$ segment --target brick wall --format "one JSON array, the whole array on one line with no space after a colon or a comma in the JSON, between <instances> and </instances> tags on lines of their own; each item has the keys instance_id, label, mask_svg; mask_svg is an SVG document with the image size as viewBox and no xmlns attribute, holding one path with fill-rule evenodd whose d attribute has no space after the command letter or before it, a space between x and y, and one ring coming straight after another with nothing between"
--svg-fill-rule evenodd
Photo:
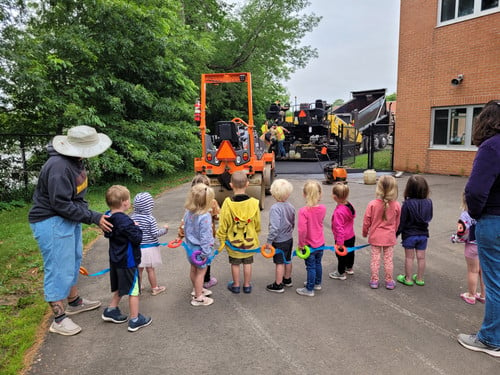
<instances>
[{"instance_id":1,"label":"brick wall","mask_svg":"<svg viewBox=\"0 0 500 375\"><path fill-rule=\"evenodd\" d=\"M431 107L441 106L483 104L492 99L500 99L500 12L436 28L438 0L402 0L401 5L397 95L398 107L395 134L394 169L412 172L469 175L475 151L437 150L430 149L431 123ZM464 81L459 86L452 86L450 81L459 74L464 74Z\"/></svg>"}]
</instances>

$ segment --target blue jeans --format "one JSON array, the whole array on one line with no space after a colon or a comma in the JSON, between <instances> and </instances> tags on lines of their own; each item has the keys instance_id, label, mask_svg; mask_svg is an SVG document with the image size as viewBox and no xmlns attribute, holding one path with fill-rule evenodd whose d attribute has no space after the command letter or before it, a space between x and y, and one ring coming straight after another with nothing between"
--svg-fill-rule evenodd
<instances>
[{"instance_id":1,"label":"blue jeans","mask_svg":"<svg viewBox=\"0 0 500 375\"><path fill-rule=\"evenodd\" d=\"M30 224L32 231L40 249L43 258L44 266L44 293L46 302L53 302L62 300L68 297L71 287L77 284L82 257L82 224L65 219L59 216L55 216L40 222Z\"/></svg>"},{"instance_id":2,"label":"blue jeans","mask_svg":"<svg viewBox=\"0 0 500 375\"><path fill-rule=\"evenodd\" d=\"M284 140L280 140L282 141L278 141L279 156L282 157L286 157L286 151L284 147Z\"/></svg>"},{"instance_id":3,"label":"blue jeans","mask_svg":"<svg viewBox=\"0 0 500 375\"><path fill-rule=\"evenodd\" d=\"M307 274L307 282L306 286L307 290L311 291L314 289L314 285L320 285L322 281L322 264L323 250L316 250L318 251L313 251L307 259L305 259L305 263Z\"/></svg>"},{"instance_id":4,"label":"blue jeans","mask_svg":"<svg viewBox=\"0 0 500 375\"><path fill-rule=\"evenodd\" d=\"M484 316L482 325L478 335L478 339L485 344L495 347L500 347L500 216L490 215L485 215L478 220L476 227L476 237L481 268L486 291L486 299Z\"/></svg>"}]
</instances>

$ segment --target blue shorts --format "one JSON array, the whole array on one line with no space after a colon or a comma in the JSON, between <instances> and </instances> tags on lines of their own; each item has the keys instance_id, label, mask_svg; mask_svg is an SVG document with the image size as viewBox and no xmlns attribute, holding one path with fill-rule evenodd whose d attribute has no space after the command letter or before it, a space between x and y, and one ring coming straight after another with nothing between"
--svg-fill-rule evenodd
<instances>
[{"instance_id":1,"label":"blue shorts","mask_svg":"<svg viewBox=\"0 0 500 375\"><path fill-rule=\"evenodd\" d=\"M68 297L70 292L71 287L77 284L82 257L82 224L65 219L59 216L55 216L39 222L30 224L32 231L40 249L43 258L44 266L44 294L46 302L53 302L62 300Z\"/></svg>"},{"instance_id":2,"label":"blue shorts","mask_svg":"<svg viewBox=\"0 0 500 375\"><path fill-rule=\"evenodd\" d=\"M411 236L406 238L402 241L402 245L405 249L426 250L427 246L428 236L419 235L417 236Z\"/></svg>"}]
</instances>

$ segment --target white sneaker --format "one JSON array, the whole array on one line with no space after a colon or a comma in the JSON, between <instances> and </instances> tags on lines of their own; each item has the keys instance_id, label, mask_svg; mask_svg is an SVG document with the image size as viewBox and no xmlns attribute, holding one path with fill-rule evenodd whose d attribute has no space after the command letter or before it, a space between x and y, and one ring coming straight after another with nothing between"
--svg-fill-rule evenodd
<instances>
[{"instance_id":1,"label":"white sneaker","mask_svg":"<svg viewBox=\"0 0 500 375\"><path fill-rule=\"evenodd\" d=\"M51 332L56 333L66 336L70 336L78 334L82 329L81 328L81 327L74 323L70 318L66 317L59 323L53 322L49 328L50 333Z\"/></svg>"},{"instance_id":2,"label":"white sneaker","mask_svg":"<svg viewBox=\"0 0 500 375\"><path fill-rule=\"evenodd\" d=\"M322 285L320 284L315 284L313 288L314 288L314 290L318 291L322 290ZM307 285L307 282L304 282L304 287L308 286Z\"/></svg>"},{"instance_id":3,"label":"white sneaker","mask_svg":"<svg viewBox=\"0 0 500 375\"><path fill-rule=\"evenodd\" d=\"M191 304L194 306L207 306L211 305L214 301L215 300L209 297L204 296L200 298L202 299L197 300L199 299L194 298L191 300Z\"/></svg>"},{"instance_id":4,"label":"white sneaker","mask_svg":"<svg viewBox=\"0 0 500 375\"><path fill-rule=\"evenodd\" d=\"M208 296L212 295L213 292L211 290L203 288L202 291L203 296ZM195 292L194 289L191 293L191 296L193 297L195 296Z\"/></svg>"},{"instance_id":5,"label":"white sneaker","mask_svg":"<svg viewBox=\"0 0 500 375\"><path fill-rule=\"evenodd\" d=\"M305 287L303 288L298 288L296 289L296 293L300 295L305 296L313 297L315 295L314 290L310 291L306 288Z\"/></svg>"},{"instance_id":6,"label":"white sneaker","mask_svg":"<svg viewBox=\"0 0 500 375\"><path fill-rule=\"evenodd\" d=\"M80 305L76 306L72 306L68 304L65 310L65 314L68 315L72 315L80 313L86 311L93 310L101 306L101 302L99 301L93 301L82 298L82 302Z\"/></svg>"},{"instance_id":7,"label":"white sneaker","mask_svg":"<svg viewBox=\"0 0 500 375\"><path fill-rule=\"evenodd\" d=\"M335 272L329 273L329 277L333 279L342 280L346 280L346 278L347 278L345 274L341 274L337 271L333 271Z\"/></svg>"}]
</instances>

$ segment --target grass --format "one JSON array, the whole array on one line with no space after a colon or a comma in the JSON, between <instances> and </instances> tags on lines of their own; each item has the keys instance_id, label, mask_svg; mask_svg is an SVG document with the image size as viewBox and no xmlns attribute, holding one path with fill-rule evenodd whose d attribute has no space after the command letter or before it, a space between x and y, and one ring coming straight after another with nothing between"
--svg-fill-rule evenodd
<instances>
[{"instance_id":1,"label":"grass","mask_svg":"<svg viewBox=\"0 0 500 375\"><path fill-rule=\"evenodd\" d=\"M383 149L385 150L378 151L374 153L373 165L373 169L380 171L392 171L391 159L392 161L392 150L388 149ZM368 163L368 154L361 154L356 156L353 164L349 166L349 168L356 169L367 169Z\"/></svg>"},{"instance_id":2,"label":"grass","mask_svg":"<svg viewBox=\"0 0 500 375\"><path fill-rule=\"evenodd\" d=\"M8 210L0 211L0 244L0 311L0 374L9 375L19 374L30 363L25 363L25 357L37 342L39 335L45 334L45 328L43 324L49 312L48 306L43 297L43 262L36 242L33 237L27 218L30 206L27 204L21 207L12 207ZM122 184L128 187L132 197L137 193L143 191L148 191L154 196L164 191L190 180L194 172L185 172L174 177L151 179L141 184L135 184L128 181L116 181L115 184ZM98 187L90 186L86 197L91 209L102 213L107 210L104 198L107 186ZM101 234L96 226L83 225L83 240L85 248Z\"/></svg>"}]
</instances>

